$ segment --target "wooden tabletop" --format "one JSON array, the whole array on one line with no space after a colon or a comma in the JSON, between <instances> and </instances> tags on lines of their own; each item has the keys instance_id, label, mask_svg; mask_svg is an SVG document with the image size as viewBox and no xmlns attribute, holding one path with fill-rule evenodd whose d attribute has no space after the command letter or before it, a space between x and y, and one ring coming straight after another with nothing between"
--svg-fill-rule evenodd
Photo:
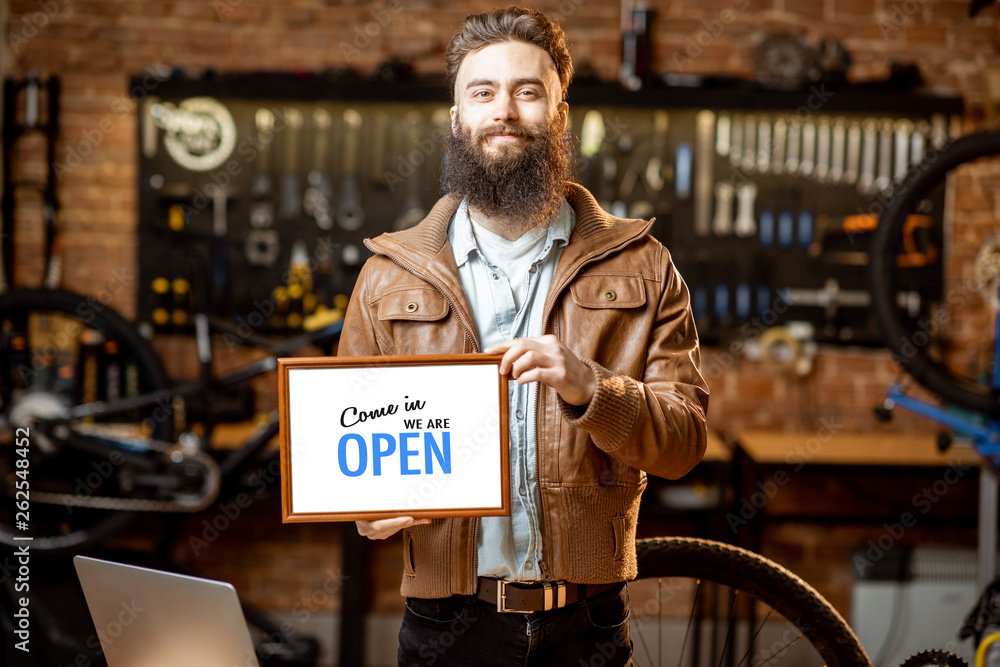
<instances>
[{"instance_id":1,"label":"wooden tabletop","mask_svg":"<svg viewBox=\"0 0 1000 667\"><path fill-rule=\"evenodd\" d=\"M702 460L709 462L729 462L732 458L732 449L725 442L721 436L715 432L710 430L708 433L708 438L706 451Z\"/></svg>"},{"instance_id":2,"label":"wooden tabletop","mask_svg":"<svg viewBox=\"0 0 1000 667\"><path fill-rule=\"evenodd\" d=\"M875 434L833 433L821 429L817 432L805 432L797 433L747 430L739 433L737 443L755 462L765 464L849 465L870 466L924 466L981 465L982 459L970 446L957 444L942 453L937 449L937 436L932 434Z\"/></svg>"}]
</instances>

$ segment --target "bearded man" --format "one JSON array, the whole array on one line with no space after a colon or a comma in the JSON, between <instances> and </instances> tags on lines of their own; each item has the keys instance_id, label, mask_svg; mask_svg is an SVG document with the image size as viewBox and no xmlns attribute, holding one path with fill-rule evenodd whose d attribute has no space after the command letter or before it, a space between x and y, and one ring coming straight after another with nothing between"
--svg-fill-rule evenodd
<instances>
[{"instance_id":1,"label":"bearded man","mask_svg":"<svg viewBox=\"0 0 1000 667\"><path fill-rule=\"evenodd\" d=\"M640 497L649 473L673 479L686 474L705 454L708 388L700 372L700 352L687 289L664 247L648 234L652 222L614 218L601 209L588 191L569 180L566 94L573 70L563 29L539 12L513 7L470 16L449 43L445 59L454 102L443 197L417 226L366 242L375 255L365 264L349 306L339 349L340 356L502 353L500 372L509 376L511 515L502 517L415 520L411 517L356 522L360 534L379 540L403 530L405 614L400 634L399 665L474 665L628 665L631 661L627 581L636 577L635 539Z\"/></svg>"}]
</instances>

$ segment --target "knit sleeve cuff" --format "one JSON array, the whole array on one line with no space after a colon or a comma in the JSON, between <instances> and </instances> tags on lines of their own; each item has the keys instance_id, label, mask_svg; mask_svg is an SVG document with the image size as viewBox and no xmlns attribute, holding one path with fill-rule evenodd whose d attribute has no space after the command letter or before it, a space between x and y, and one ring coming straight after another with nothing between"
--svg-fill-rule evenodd
<instances>
[{"instance_id":1,"label":"knit sleeve cuff","mask_svg":"<svg viewBox=\"0 0 1000 667\"><path fill-rule=\"evenodd\" d=\"M642 390L638 382L626 376L616 375L592 360L582 359L593 371L595 379L595 392L588 406L576 406L566 403L561 397L558 399L562 415L568 424L587 431L601 449L610 452L622 446L633 429L638 413Z\"/></svg>"}]
</instances>

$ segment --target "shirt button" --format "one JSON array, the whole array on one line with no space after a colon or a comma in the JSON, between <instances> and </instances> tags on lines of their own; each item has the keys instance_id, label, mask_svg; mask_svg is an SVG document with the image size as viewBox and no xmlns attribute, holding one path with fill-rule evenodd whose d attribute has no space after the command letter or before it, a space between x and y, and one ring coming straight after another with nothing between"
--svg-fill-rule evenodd
<instances>
[{"instance_id":1,"label":"shirt button","mask_svg":"<svg viewBox=\"0 0 1000 667\"><path fill-rule=\"evenodd\" d=\"M533 569L533 566L531 562L526 562L525 565L525 569L530 571L531 570Z\"/></svg>"},{"instance_id":2,"label":"shirt button","mask_svg":"<svg viewBox=\"0 0 1000 667\"><path fill-rule=\"evenodd\" d=\"M499 275L495 273L494 272L493 276L492 276L494 280L499 280Z\"/></svg>"},{"instance_id":3,"label":"shirt button","mask_svg":"<svg viewBox=\"0 0 1000 667\"><path fill-rule=\"evenodd\" d=\"M516 410L515 415L518 420L522 420L524 417L524 413L520 410Z\"/></svg>"},{"instance_id":4,"label":"shirt button","mask_svg":"<svg viewBox=\"0 0 1000 667\"><path fill-rule=\"evenodd\" d=\"M521 496L525 496L526 494L526 489L523 485L519 487L519 493Z\"/></svg>"}]
</instances>

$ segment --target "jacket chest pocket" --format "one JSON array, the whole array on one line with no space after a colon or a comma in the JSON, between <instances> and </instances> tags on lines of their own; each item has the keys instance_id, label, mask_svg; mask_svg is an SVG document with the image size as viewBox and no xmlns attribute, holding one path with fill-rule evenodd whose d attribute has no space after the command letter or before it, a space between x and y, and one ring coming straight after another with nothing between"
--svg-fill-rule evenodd
<instances>
[{"instance_id":1,"label":"jacket chest pocket","mask_svg":"<svg viewBox=\"0 0 1000 667\"><path fill-rule=\"evenodd\" d=\"M587 275L579 277L572 285L570 289L573 300L580 307L596 310L614 310L636 308L642 307L646 302L645 286L641 277L632 275Z\"/></svg>"},{"instance_id":2,"label":"jacket chest pocket","mask_svg":"<svg viewBox=\"0 0 1000 667\"><path fill-rule=\"evenodd\" d=\"M462 340L466 339L454 318L449 318L450 307L443 295L430 287L414 287L401 289L386 294L379 299L377 313L380 326L379 342L384 354L402 355L406 354L461 353L465 351Z\"/></svg>"},{"instance_id":3,"label":"jacket chest pocket","mask_svg":"<svg viewBox=\"0 0 1000 667\"><path fill-rule=\"evenodd\" d=\"M557 322L557 332L578 356L591 359L615 373L637 378L642 376L655 307L655 294L651 295L653 303L649 303L646 284L642 277L634 274L610 273L606 274L588 274L579 277L570 287L570 298L565 300L564 314Z\"/></svg>"},{"instance_id":4,"label":"jacket chest pocket","mask_svg":"<svg viewBox=\"0 0 1000 667\"><path fill-rule=\"evenodd\" d=\"M431 288L412 288L388 293L379 300L378 311L378 317L380 321L435 321L440 320L446 316L449 309L447 301L440 293Z\"/></svg>"}]
</instances>

